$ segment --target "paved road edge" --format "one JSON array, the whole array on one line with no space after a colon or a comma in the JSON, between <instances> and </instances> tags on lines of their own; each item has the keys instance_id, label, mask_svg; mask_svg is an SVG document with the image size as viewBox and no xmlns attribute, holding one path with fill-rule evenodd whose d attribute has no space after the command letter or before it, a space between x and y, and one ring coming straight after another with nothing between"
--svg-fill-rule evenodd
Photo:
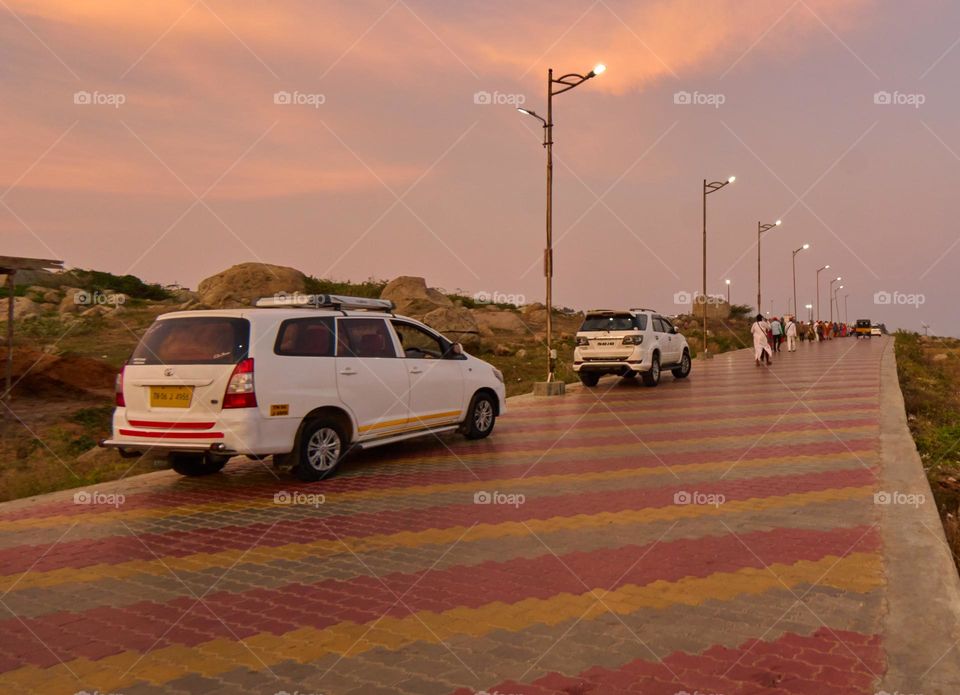
<instances>
[{"instance_id":1,"label":"paved road edge","mask_svg":"<svg viewBox=\"0 0 960 695\"><path fill-rule=\"evenodd\" d=\"M921 461L907 423L904 402L898 379L893 339L888 339L881 361L881 489L889 492L922 493L927 497L925 503L918 508L903 504L882 505L880 523L883 541L887 594L883 628L888 670L882 682L882 691L931 695L944 695L960 692L960 583Z\"/></svg>"}]
</instances>

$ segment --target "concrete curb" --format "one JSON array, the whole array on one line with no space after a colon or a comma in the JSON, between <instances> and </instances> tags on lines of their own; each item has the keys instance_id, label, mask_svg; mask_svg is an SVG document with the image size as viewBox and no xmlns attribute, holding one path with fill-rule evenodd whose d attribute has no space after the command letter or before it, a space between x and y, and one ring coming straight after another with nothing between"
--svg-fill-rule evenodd
<instances>
[{"instance_id":1,"label":"concrete curb","mask_svg":"<svg viewBox=\"0 0 960 695\"><path fill-rule=\"evenodd\" d=\"M960 582L923 467L907 424L904 403L898 379L893 339L887 339L881 363L880 423L881 435L881 491L925 495L925 502L918 507L906 504L879 505L881 534L884 544L884 562L887 584L883 630L887 667L880 694L915 693L926 695L951 695L960 692Z\"/></svg>"}]
</instances>

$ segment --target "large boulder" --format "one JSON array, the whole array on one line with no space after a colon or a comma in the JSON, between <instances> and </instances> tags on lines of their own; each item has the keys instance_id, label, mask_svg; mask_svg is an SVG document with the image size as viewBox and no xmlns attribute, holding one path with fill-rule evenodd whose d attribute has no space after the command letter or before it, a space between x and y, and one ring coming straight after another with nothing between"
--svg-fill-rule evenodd
<instances>
[{"instance_id":1,"label":"large boulder","mask_svg":"<svg viewBox=\"0 0 960 695\"><path fill-rule=\"evenodd\" d=\"M450 306L436 308L424 315L422 319L423 323L433 328L451 340L459 342L469 350L478 348L480 344L480 330L472 312L465 308Z\"/></svg>"},{"instance_id":2,"label":"large boulder","mask_svg":"<svg viewBox=\"0 0 960 695\"><path fill-rule=\"evenodd\" d=\"M425 279L421 277L405 276L400 276L387 284L381 292L381 298L393 300L397 313L422 320L429 313L440 308L454 308L454 304L447 296L435 289L427 287Z\"/></svg>"},{"instance_id":3,"label":"large boulder","mask_svg":"<svg viewBox=\"0 0 960 695\"><path fill-rule=\"evenodd\" d=\"M478 325L481 335L485 337L501 336L506 337L515 337L519 338L530 337L530 331L520 314L512 311L496 311L485 310L472 312Z\"/></svg>"},{"instance_id":4,"label":"large boulder","mask_svg":"<svg viewBox=\"0 0 960 695\"><path fill-rule=\"evenodd\" d=\"M287 293L304 292L306 287L306 276L301 272L293 268L262 263L251 262L237 265L200 282L197 292L201 303L212 308L232 308L248 306L256 299L283 292Z\"/></svg>"}]
</instances>

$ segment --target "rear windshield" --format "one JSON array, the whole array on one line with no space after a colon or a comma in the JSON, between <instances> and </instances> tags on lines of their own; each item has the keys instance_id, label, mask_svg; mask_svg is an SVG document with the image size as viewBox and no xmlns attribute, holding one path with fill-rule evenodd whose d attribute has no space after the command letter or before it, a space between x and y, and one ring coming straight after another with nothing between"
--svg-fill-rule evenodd
<instances>
[{"instance_id":1,"label":"rear windshield","mask_svg":"<svg viewBox=\"0 0 960 695\"><path fill-rule=\"evenodd\" d=\"M859 327L865 327L869 328L873 324L871 324L870 320L857 320L856 324L858 328Z\"/></svg>"},{"instance_id":2,"label":"rear windshield","mask_svg":"<svg viewBox=\"0 0 960 695\"><path fill-rule=\"evenodd\" d=\"M592 315L587 317L579 330L583 332L592 331L615 331L638 330L646 330L646 325L647 319L646 315L635 316L628 314L620 315Z\"/></svg>"},{"instance_id":3,"label":"rear windshield","mask_svg":"<svg viewBox=\"0 0 960 695\"><path fill-rule=\"evenodd\" d=\"M250 325L246 319L226 317L211 317L207 316L158 320L151 325L137 346L129 363L135 365L162 364L234 364L248 356Z\"/></svg>"}]
</instances>

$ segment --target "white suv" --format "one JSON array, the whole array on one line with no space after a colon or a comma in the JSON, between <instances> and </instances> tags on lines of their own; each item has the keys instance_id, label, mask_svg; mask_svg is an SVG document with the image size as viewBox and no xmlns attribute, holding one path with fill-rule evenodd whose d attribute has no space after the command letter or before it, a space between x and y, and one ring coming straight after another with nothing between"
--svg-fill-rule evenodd
<instances>
[{"instance_id":1,"label":"white suv","mask_svg":"<svg viewBox=\"0 0 960 695\"><path fill-rule=\"evenodd\" d=\"M464 353L462 347L415 320L394 315L390 301L325 295L298 295L258 300L256 308L175 312L161 316L152 324L118 376L112 438L100 443L130 456L148 450L167 451L172 467L183 475L204 475L221 470L231 455L272 456L280 463L290 463L297 477L310 481L328 477L351 447L365 448L425 435L458 430L471 439L490 435L496 417L505 412L505 392L502 374L490 364Z\"/></svg>"},{"instance_id":2,"label":"white suv","mask_svg":"<svg viewBox=\"0 0 960 695\"><path fill-rule=\"evenodd\" d=\"M667 318L647 309L593 310L587 312L584 322L577 333L573 367L583 384L590 387L595 386L603 375L614 374L626 377L641 375L646 386L656 386L659 382L662 368L670 368L675 378L687 378L691 369L690 351L685 339Z\"/></svg>"}]
</instances>

